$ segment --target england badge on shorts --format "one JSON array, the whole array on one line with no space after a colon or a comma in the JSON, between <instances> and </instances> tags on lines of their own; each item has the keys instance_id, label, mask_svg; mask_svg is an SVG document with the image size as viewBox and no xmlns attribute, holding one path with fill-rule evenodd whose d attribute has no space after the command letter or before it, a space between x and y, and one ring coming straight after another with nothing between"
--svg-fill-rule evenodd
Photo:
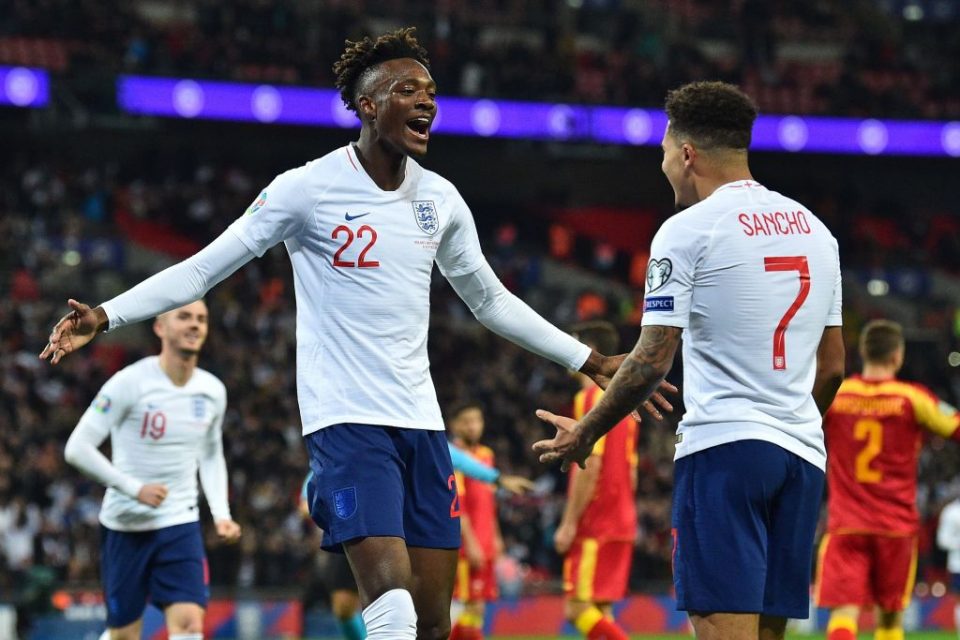
<instances>
[{"instance_id":1,"label":"england badge on shorts","mask_svg":"<svg viewBox=\"0 0 960 640\"><path fill-rule=\"evenodd\" d=\"M438 231L439 223L434 201L413 201L412 204L416 221L421 230L430 235L434 234Z\"/></svg>"}]
</instances>

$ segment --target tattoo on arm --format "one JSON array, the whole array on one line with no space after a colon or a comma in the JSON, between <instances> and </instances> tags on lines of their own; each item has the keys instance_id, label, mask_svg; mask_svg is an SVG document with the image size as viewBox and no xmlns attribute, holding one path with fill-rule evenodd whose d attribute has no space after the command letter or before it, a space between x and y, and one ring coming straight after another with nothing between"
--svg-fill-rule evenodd
<instances>
[{"instance_id":1,"label":"tattoo on arm","mask_svg":"<svg viewBox=\"0 0 960 640\"><path fill-rule=\"evenodd\" d=\"M681 328L651 325L643 328L637 344L621 365L600 401L582 420L580 428L594 440L605 434L625 416L649 398L669 371L682 333Z\"/></svg>"}]
</instances>

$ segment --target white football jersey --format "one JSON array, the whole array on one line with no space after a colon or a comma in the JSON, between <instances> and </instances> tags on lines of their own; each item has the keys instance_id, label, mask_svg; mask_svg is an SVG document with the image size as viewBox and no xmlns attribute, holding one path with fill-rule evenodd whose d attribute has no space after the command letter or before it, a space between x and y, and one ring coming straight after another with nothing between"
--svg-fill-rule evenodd
<instances>
[{"instance_id":1,"label":"white football jersey","mask_svg":"<svg viewBox=\"0 0 960 640\"><path fill-rule=\"evenodd\" d=\"M953 574L960 574L960 500L952 500L941 512L938 524L937 537L937 543L939 547L947 552L947 570Z\"/></svg>"},{"instance_id":2,"label":"white football jersey","mask_svg":"<svg viewBox=\"0 0 960 640\"><path fill-rule=\"evenodd\" d=\"M222 424L226 408L226 390L221 381L209 372L196 368L185 386L177 387L161 368L157 356L143 359L121 370L107 381L81 419L78 428L97 434L100 443L110 435L113 466L126 478L143 484L156 483L165 485L168 490L167 498L157 507L148 506L112 486L107 489L101 509L100 520L103 525L116 531L138 531L158 529L198 520L198 460L213 451L222 456ZM226 496L208 497L211 511L216 520L231 518ZM131 487L124 487L128 493L135 493Z\"/></svg>"},{"instance_id":3,"label":"white football jersey","mask_svg":"<svg viewBox=\"0 0 960 640\"><path fill-rule=\"evenodd\" d=\"M841 277L837 243L827 228L806 207L751 180L725 184L704 200L673 216L661 227L653 240L645 293L645 308L642 324L678 327L683 330L684 401L687 409L678 428L676 458L728 442L753 439L774 442L824 470L826 458L820 413L811 394L816 372L816 354L825 326L841 326Z\"/></svg>"},{"instance_id":4,"label":"white football jersey","mask_svg":"<svg viewBox=\"0 0 960 640\"><path fill-rule=\"evenodd\" d=\"M278 176L230 228L257 257L282 240L293 265L297 310L297 388L304 435L337 423L356 423L436 430L445 429L430 374L427 350L430 283L434 261L446 278L473 273L485 264L472 217L462 197L451 183L407 158L405 180L395 192L379 189L360 164L351 144Z\"/></svg>"}]
</instances>

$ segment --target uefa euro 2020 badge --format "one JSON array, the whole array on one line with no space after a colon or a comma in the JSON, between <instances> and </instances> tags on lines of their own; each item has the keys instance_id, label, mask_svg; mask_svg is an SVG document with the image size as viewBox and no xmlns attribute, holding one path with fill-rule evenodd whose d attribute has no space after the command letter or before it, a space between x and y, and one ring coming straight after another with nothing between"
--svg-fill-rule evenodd
<instances>
[{"instance_id":1,"label":"uefa euro 2020 badge","mask_svg":"<svg viewBox=\"0 0 960 640\"><path fill-rule=\"evenodd\" d=\"M430 235L435 234L439 227L439 223L434 201L413 201L412 204L416 221L421 230Z\"/></svg>"},{"instance_id":2,"label":"uefa euro 2020 badge","mask_svg":"<svg viewBox=\"0 0 960 640\"><path fill-rule=\"evenodd\" d=\"M258 211L265 206L267 199L267 192L263 191L258 197L248 208L245 213L245 215L250 215L254 214Z\"/></svg>"}]
</instances>

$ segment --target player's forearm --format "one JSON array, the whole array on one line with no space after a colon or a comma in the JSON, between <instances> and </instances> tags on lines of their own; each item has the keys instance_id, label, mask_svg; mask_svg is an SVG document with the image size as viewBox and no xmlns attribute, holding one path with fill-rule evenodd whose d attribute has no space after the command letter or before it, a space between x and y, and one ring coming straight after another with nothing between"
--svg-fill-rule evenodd
<instances>
[{"instance_id":1,"label":"player's forearm","mask_svg":"<svg viewBox=\"0 0 960 640\"><path fill-rule=\"evenodd\" d=\"M103 311L108 319L110 329L138 322L192 302L202 297L214 286L230 275L255 256L232 231L228 229L209 245L193 256L154 275L129 290L102 304L99 309Z\"/></svg>"},{"instance_id":2,"label":"player's forearm","mask_svg":"<svg viewBox=\"0 0 960 640\"><path fill-rule=\"evenodd\" d=\"M494 484L500 476L500 471L493 467L489 467L454 445L448 442L451 459L454 469L461 472L466 476L487 484Z\"/></svg>"},{"instance_id":3,"label":"player's forearm","mask_svg":"<svg viewBox=\"0 0 960 640\"><path fill-rule=\"evenodd\" d=\"M218 447L218 451L201 459L199 465L199 472L201 484L214 521L232 519L228 499L228 487L227 468L222 451Z\"/></svg>"},{"instance_id":4,"label":"player's forearm","mask_svg":"<svg viewBox=\"0 0 960 640\"><path fill-rule=\"evenodd\" d=\"M825 415L833 401L843 380L845 363L845 349L842 337L841 326L832 327L825 327L817 352L817 365L812 395L821 415Z\"/></svg>"},{"instance_id":5,"label":"player's forearm","mask_svg":"<svg viewBox=\"0 0 960 640\"><path fill-rule=\"evenodd\" d=\"M484 264L477 272L448 279L452 286L477 319L488 329L530 351L573 370L579 370L591 355L591 349L554 326L505 288L488 265Z\"/></svg>"},{"instance_id":6,"label":"player's forearm","mask_svg":"<svg viewBox=\"0 0 960 640\"><path fill-rule=\"evenodd\" d=\"M99 443L92 442L80 425L71 435L65 446L64 455L66 461L86 475L107 487L111 487L132 498L136 498L144 483L116 468L107 457L102 454L98 448Z\"/></svg>"},{"instance_id":7,"label":"player's forearm","mask_svg":"<svg viewBox=\"0 0 960 640\"><path fill-rule=\"evenodd\" d=\"M608 432L628 414L649 398L669 372L682 332L681 328L651 325L643 327L638 343L623 362L600 401L586 414L579 426L591 441L595 441Z\"/></svg>"}]
</instances>

